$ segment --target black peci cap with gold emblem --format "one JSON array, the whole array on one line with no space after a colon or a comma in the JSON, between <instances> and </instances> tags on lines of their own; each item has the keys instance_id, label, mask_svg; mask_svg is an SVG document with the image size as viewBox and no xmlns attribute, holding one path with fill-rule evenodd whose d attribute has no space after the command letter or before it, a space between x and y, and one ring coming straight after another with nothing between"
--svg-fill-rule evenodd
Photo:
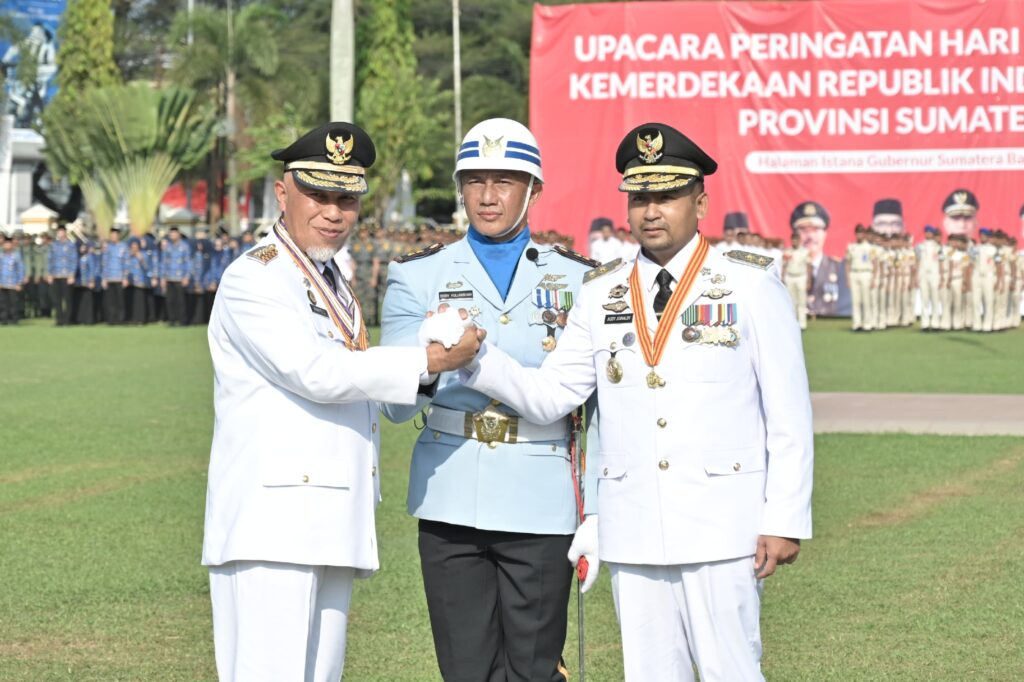
<instances>
[{"instance_id":1,"label":"black peci cap with gold emblem","mask_svg":"<svg viewBox=\"0 0 1024 682\"><path fill-rule=\"evenodd\" d=\"M275 160L284 162L284 172L291 172L295 181L306 188L322 191L361 195L368 191L364 170L374 163L376 156L375 146L367 133L354 124L343 122L333 122L311 130L286 148L272 152L271 157Z\"/></svg>"},{"instance_id":2,"label":"black peci cap with gold emblem","mask_svg":"<svg viewBox=\"0 0 1024 682\"><path fill-rule=\"evenodd\" d=\"M795 229L805 225L825 229L829 227L830 221L830 217L824 206L817 202L811 201L806 201L797 205L791 214L790 221L791 228Z\"/></svg>"},{"instance_id":3,"label":"black peci cap with gold emblem","mask_svg":"<svg viewBox=\"0 0 1024 682\"><path fill-rule=\"evenodd\" d=\"M951 217L962 216L970 217L975 215L979 208L979 203L976 196L970 191L965 189L956 189L945 200L942 206L944 214Z\"/></svg>"},{"instance_id":4,"label":"black peci cap with gold emblem","mask_svg":"<svg viewBox=\"0 0 1024 682\"><path fill-rule=\"evenodd\" d=\"M660 123L646 123L631 130L620 143L616 155L616 169L624 176L618 191L629 192L653 192L666 191L682 188L717 171L717 163L695 143L673 127Z\"/></svg>"}]
</instances>

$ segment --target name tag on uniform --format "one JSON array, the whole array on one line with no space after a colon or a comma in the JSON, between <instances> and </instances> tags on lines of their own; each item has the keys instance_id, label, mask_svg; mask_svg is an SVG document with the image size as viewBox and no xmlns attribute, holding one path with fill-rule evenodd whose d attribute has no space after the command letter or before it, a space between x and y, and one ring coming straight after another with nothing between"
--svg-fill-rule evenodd
<instances>
[{"instance_id":1,"label":"name tag on uniform","mask_svg":"<svg viewBox=\"0 0 1024 682\"><path fill-rule=\"evenodd\" d=\"M606 315L604 320L605 324L611 324L632 323L633 319L633 313L625 313L623 314L614 314Z\"/></svg>"},{"instance_id":2,"label":"name tag on uniform","mask_svg":"<svg viewBox=\"0 0 1024 682\"><path fill-rule=\"evenodd\" d=\"M457 291L451 291L439 292L439 301L460 300L470 300L474 298L474 292L471 290L461 290Z\"/></svg>"},{"instance_id":3,"label":"name tag on uniform","mask_svg":"<svg viewBox=\"0 0 1024 682\"><path fill-rule=\"evenodd\" d=\"M310 304L311 311L315 313L324 317L329 317L327 310L320 307L314 304Z\"/></svg>"}]
</instances>

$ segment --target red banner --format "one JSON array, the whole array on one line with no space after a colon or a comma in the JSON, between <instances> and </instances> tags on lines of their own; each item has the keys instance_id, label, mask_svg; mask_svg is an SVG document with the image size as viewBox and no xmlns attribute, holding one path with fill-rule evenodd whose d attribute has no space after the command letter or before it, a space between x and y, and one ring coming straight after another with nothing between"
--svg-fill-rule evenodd
<instances>
[{"instance_id":1,"label":"red banner","mask_svg":"<svg viewBox=\"0 0 1024 682\"><path fill-rule=\"evenodd\" d=\"M706 182L711 211L701 230L712 237L721 235L724 213L745 210L752 230L788 241L790 214L798 204L809 199L823 204L832 217L822 246L826 254L841 257L857 223L871 224L874 202L888 198L901 200L906 230L918 237L926 224L943 226L943 203L956 188L973 191L981 206L971 232L980 227L1001 228L1016 235L1024 188L1024 4L1018 0L919 0L915 1L833 0L826 2L642 2L535 7L531 59L530 116L543 157L546 186L530 222L575 236L577 249L585 251L591 220L603 215L625 226L626 199L615 190L621 179L614 169L614 153L624 133L640 123L656 120L679 128L719 162L719 171Z\"/></svg>"}]
</instances>

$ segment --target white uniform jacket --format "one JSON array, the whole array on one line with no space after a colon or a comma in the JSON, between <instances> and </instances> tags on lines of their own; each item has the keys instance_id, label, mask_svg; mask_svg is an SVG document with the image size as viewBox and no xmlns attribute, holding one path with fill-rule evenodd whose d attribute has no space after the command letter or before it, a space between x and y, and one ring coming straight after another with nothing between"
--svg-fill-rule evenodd
<instances>
[{"instance_id":1,"label":"white uniform jacket","mask_svg":"<svg viewBox=\"0 0 1024 682\"><path fill-rule=\"evenodd\" d=\"M645 381L649 370L635 335L635 318L615 302L630 303L629 278L633 262L586 282L557 348L538 369L524 369L486 342L467 385L501 400L532 420L543 424L559 417L598 388L600 457L590 459L598 477L599 555L603 561L658 565L709 562L754 554L758 534L797 538L810 538L813 446L810 400L799 329L784 285L767 270L734 261L711 248L701 273L683 302L657 372L666 384L652 390ZM735 347L683 340L683 320L690 305L705 305L706 324L692 324L705 341L730 337L722 327L730 327L739 337ZM641 271L648 324L657 324L652 308L658 267L640 256L648 264ZM621 378L616 384L607 368L613 353L621 366ZM693 239L681 252L683 267L697 241Z\"/></svg>"},{"instance_id":2,"label":"white uniform jacket","mask_svg":"<svg viewBox=\"0 0 1024 682\"><path fill-rule=\"evenodd\" d=\"M229 265L218 290L209 325L208 337L215 377L214 398L216 416L210 463L202 563L216 566L235 559L354 567L364 576L379 567L375 533L374 511L380 492L378 468L379 433L377 401L412 404L415 400L420 376L427 368L424 348L374 348L361 352L347 349L339 330L323 311L325 306L272 231L257 247Z\"/></svg>"}]
</instances>

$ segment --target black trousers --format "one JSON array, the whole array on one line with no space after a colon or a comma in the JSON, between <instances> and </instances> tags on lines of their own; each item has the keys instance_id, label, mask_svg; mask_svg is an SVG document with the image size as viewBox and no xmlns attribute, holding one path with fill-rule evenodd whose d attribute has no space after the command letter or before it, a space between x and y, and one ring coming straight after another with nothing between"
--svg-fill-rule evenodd
<instances>
[{"instance_id":1,"label":"black trousers","mask_svg":"<svg viewBox=\"0 0 1024 682\"><path fill-rule=\"evenodd\" d=\"M71 289L67 278L57 278L55 277L50 288L53 295L53 302L57 326L63 326L71 323L72 320Z\"/></svg>"},{"instance_id":2,"label":"black trousers","mask_svg":"<svg viewBox=\"0 0 1024 682\"><path fill-rule=\"evenodd\" d=\"M168 322L172 325L183 325L187 324L185 296L184 289L180 281L168 281L166 284L166 312Z\"/></svg>"},{"instance_id":3,"label":"black trousers","mask_svg":"<svg viewBox=\"0 0 1024 682\"><path fill-rule=\"evenodd\" d=\"M95 316L93 304L94 296L94 291L86 287L75 286L75 308L76 312L75 317L76 324L85 325L91 325L95 323Z\"/></svg>"},{"instance_id":4,"label":"black trousers","mask_svg":"<svg viewBox=\"0 0 1024 682\"><path fill-rule=\"evenodd\" d=\"M423 579L439 668L445 682L565 682L565 676L557 670L566 636L568 603L573 570L566 556L573 536L569 535L539 535L483 530L423 520L419 521L419 546Z\"/></svg>"},{"instance_id":5,"label":"black trousers","mask_svg":"<svg viewBox=\"0 0 1024 682\"><path fill-rule=\"evenodd\" d=\"M103 293L104 311L104 318L107 324L115 325L124 322L124 290L121 282L109 281Z\"/></svg>"},{"instance_id":6,"label":"black trousers","mask_svg":"<svg viewBox=\"0 0 1024 682\"><path fill-rule=\"evenodd\" d=\"M0 324L13 324L17 323L19 316L19 299L18 292L14 289L2 288L0 291Z\"/></svg>"},{"instance_id":7,"label":"black trousers","mask_svg":"<svg viewBox=\"0 0 1024 682\"><path fill-rule=\"evenodd\" d=\"M40 278L34 286L35 292L35 300L37 308L36 317L50 317L51 313L52 305L51 287L44 279Z\"/></svg>"},{"instance_id":8,"label":"black trousers","mask_svg":"<svg viewBox=\"0 0 1024 682\"><path fill-rule=\"evenodd\" d=\"M127 321L133 324L145 324L147 321L147 299L151 294L150 288L133 287L129 287L126 292L128 317Z\"/></svg>"}]
</instances>

